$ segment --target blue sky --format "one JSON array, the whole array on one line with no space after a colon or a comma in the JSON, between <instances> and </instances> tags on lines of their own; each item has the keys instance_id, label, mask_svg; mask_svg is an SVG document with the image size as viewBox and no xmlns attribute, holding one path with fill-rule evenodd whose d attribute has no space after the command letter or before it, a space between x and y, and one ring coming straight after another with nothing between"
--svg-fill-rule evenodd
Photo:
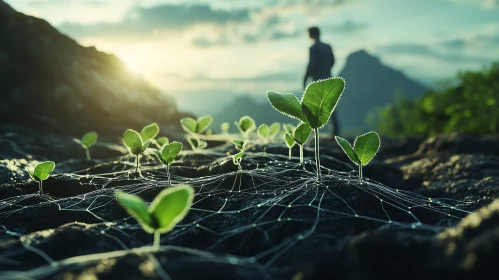
<instances>
[{"instance_id":1,"label":"blue sky","mask_svg":"<svg viewBox=\"0 0 499 280\"><path fill-rule=\"evenodd\" d=\"M187 92L217 92L263 94L267 89L282 90L299 89L308 57L307 47L311 44L305 31L309 25L321 26L324 41L332 44L338 62L332 71L338 75L348 54L359 49L364 49L377 56L386 64L397 68L412 77L428 84L450 77L460 70L481 68L499 58L499 0L243 0L193 0L187 1L155 0L6 0L10 5L21 12L43 18L63 32L84 45L94 45L100 50L116 54L135 71L166 92L177 95Z\"/></svg>"}]
</instances>

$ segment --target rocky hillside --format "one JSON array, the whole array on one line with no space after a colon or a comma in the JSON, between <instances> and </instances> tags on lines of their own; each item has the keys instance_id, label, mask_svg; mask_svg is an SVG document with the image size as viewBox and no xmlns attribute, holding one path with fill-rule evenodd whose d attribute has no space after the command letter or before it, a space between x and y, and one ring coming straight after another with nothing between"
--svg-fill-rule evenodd
<instances>
[{"instance_id":1,"label":"rocky hillside","mask_svg":"<svg viewBox=\"0 0 499 280\"><path fill-rule=\"evenodd\" d=\"M178 124L178 111L171 97L164 95L157 89L147 83L144 79L129 71L119 59L112 55L100 52L93 47L83 47L72 39L60 33L46 21L17 12L1 0L0 3L0 122L28 126L44 131L61 132L67 134L79 134L89 130L96 130L101 133L120 134L125 127L138 128L153 121L165 126L169 124Z\"/></svg>"}]
</instances>

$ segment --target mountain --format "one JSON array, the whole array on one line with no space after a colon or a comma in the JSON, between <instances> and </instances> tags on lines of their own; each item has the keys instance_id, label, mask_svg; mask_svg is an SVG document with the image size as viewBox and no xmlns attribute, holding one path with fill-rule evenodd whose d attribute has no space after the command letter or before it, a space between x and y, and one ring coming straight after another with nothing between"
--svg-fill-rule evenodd
<instances>
[{"instance_id":1,"label":"mountain","mask_svg":"<svg viewBox=\"0 0 499 280\"><path fill-rule=\"evenodd\" d=\"M180 115L172 98L150 85L141 77L133 73L115 56L98 51L93 47L83 47L72 39L60 33L44 20L19 13L0 0L0 124L18 124L44 131L52 131L78 135L90 130L95 130L101 133L121 134L126 127L138 129L144 125L155 121L164 126L176 127L179 122Z\"/></svg>"},{"instance_id":2,"label":"mountain","mask_svg":"<svg viewBox=\"0 0 499 280\"><path fill-rule=\"evenodd\" d=\"M379 59L362 50L350 54L347 58L345 66L338 75L346 80L346 87L338 105L337 110L339 121L343 131L364 131L372 128L365 121L368 113L382 106L394 102L394 98L393 94L397 91L401 91L405 97L412 99L416 97L420 96L428 90L425 86L409 78L401 72L382 64Z\"/></svg>"}]
</instances>

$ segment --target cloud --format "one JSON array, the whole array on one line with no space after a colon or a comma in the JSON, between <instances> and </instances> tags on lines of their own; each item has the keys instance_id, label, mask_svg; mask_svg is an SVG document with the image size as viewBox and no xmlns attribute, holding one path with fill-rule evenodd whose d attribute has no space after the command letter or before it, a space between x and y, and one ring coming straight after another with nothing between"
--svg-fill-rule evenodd
<instances>
[{"instance_id":1,"label":"cloud","mask_svg":"<svg viewBox=\"0 0 499 280\"><path fill-rule=\"evenodd\" d=\"M370 26L366 23L364 23L356 22L351 20L347 20L343 22L342 23L333 25L326 26L324 27L338 33L343 33L348 34L355 33L359 32L368 28Z\"/></svg>"}]
</instances>

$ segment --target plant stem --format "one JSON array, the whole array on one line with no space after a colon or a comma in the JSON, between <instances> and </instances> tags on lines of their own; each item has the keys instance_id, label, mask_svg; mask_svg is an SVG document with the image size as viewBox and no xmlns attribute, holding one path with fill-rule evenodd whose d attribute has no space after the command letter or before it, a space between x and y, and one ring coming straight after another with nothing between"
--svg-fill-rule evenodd
<instances>
[{"instance_id":1,"label":"plant stem","mask_svg":"<svg viewBox=\"0 0 499 280\"><path fill-rule=\"evenodd\" d=\"M39 190L41 196L43 194L42 183L44 181L40 180L39 183Z\"/></svg>"},{"instance_id":2,"label":"plant stem","mask_svg":"<svg viewBox=\"0 0 499 280\"><path fill-rule=\"evenodd\" d=\"M160 247L160 233L157 229L155 232L154 230L154 241L153 245L158 251Z\"/></svg>"},{"instance_id":3,"label":"plant stem","mask_svg":"<svg viewBox=\"0 0 499 280\"><path fill-rule=\"evenodd\" d=\"M303 162L303 147L304 146L300 145L300 164L304 163Z\"/></svg>"},{"instance_id":4,"label":"plant stem","mask_svg":"<svg viewBox=\"0 0 499 280\"><path fill-rule=\"evenodd\" d=\"M171 180L169 168L169 164L167 164L166 167L167 174L168 180L168 185L171 185Z\"/></svg>"},{"instance_id":5,"label":"plant stem","mask_svg":"<svg viewBox=\"0 0 499 280\"><path fill-rule=\"evenodd\" d=\"M317 127L315 130L314 128L315 142L315 157L316 165L317 179L320 179L321 175L320 170L320 164L319 145L319 131Z\"/></svg>"},{"instance_id":6,"label":"plant stem","mask_svg":"<svg viewBox=\"0 0 499 280\"><path fill-rule=\"evenodd\" d=\"M136 158L136 171L134 172L138 173L139 165L139 155L137 155Z\"/></svg>"},{"instance_id":7,"label":"plant stem","mask_svg":"<svg viewBox=\"0 0 499 280\"><path fill-rule=\"evenodd\" d=\"M86 150L86 156L87 160L91 160L91 158L90 153L88 148L84 150Z\"/></svg>"},{"instance_id":8,"label":"plant stem","mask_svg":"<svg viewBox=\"0 0 499 280\"><path fill-rule=\"evenodd\" d=\"M288 159L291 160L292 155L291 150L292 152L292 148L289 148L288 153Z\"/></svg>"},{"instance_id":9,"label":"plant stem","mask_svg":"<svg viewBox=\"0 0 499 280\"><path fill-rule=\"evenodd\" d=\"M363 175L362 170L362 164L359 164L359 183L362 185L363 180L362 179Z\"/></svg>"}]
</instances>

